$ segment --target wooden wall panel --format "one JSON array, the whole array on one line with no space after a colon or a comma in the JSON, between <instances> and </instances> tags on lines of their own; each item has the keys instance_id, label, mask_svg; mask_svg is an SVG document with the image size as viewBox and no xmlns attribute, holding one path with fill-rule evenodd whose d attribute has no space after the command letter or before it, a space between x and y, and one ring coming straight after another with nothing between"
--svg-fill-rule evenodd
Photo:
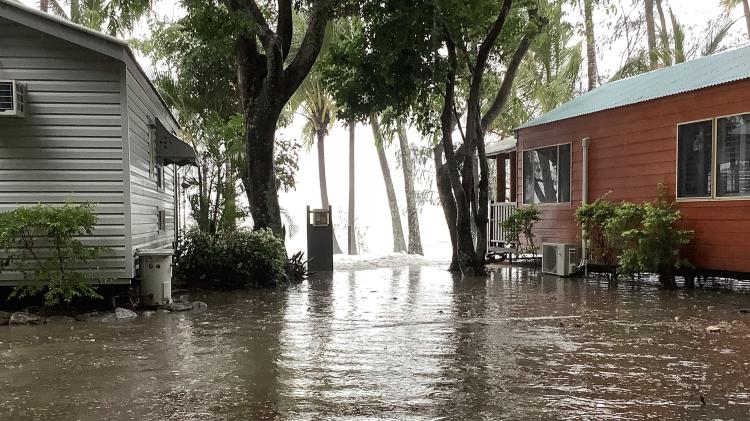
<instances>
[{"instance_id":1,"label":"wooden wall panel","mask_svg":"<svg viewBox=\"0 0 750 421\"><path fill-rule=\"evenodd\" d=\"M573 143L571 204L541 205L543 219L535 231L542 242L580 242L580 233L572 214L581 202L582 151L581 140L588 136L591 140L589 151L589 199L593 200L611 191L613 200L645 201L655 199L657 183L663 183L668 189L669 197L674 198L676 189L676 128L679 123L741 113L750 112L750 79L704 89L519 130L517 151L567 142ZM686 255L697 268L750 272L750 259L746 256L750 247L750 200L737 199L688 202L677 202L684 218L681 225L696 232L693 241L685 250ZM518 202L523 200L522 158L519 152L517 159L518 170L516 176Z\"/></svg>"}]
</instances>

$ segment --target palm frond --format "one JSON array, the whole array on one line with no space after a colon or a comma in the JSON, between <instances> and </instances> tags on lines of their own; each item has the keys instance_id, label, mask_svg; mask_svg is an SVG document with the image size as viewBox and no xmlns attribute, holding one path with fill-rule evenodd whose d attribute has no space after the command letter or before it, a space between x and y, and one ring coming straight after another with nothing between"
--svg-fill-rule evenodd
<instances>
[{"instance_id":1,"label":"palm frond","mask_svg":"<svg viewBox=\"0 0 750 421\"><path fill-rule=\"evenodd\" d=\"M706 41L701 51L701 56L710 55L719 52L721 44L728 35L731 28L739 19L727 21L720 25L712 25L708 32Z\"/></svg>"}]
</instances>

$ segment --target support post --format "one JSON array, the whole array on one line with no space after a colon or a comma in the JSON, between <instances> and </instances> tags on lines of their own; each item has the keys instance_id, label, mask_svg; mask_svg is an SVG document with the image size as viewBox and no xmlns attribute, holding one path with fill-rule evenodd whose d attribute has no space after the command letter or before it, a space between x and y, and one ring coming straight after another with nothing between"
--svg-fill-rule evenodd
<instances>
[{"instance_id":1,"label":"support post","mask_svg":"<svg viewBox=\"0 0 750 421\"><path fill-rule=\"evenodd\" d=\"M497 197L496 201L501 202L507 202L506 191L506 161L509 154L501 154L496 156L497 180Z\"/></svg>"},{"instance_id":2,"label":"support post","mask_svg":"<svg viewBox=\"0 0 750 421\"><path fill-rule=\"evenodd\" d=\"M512 151L514 152L509 153L510 165L510 202L519 202L517 196L517 183L518 179L517 168L517 151Z\"/></svg>"}]
</instances>

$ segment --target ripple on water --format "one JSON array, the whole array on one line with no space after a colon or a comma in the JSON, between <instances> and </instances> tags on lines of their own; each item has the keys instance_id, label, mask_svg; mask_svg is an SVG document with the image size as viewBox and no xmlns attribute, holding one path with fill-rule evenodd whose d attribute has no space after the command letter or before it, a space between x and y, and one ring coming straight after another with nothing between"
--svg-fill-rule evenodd
<instances>
[{"instance_id":1,"label":"ripple on water","mask_svg":"<svg viewBox=\"0 0 750 421\"><path fill-rule=\"evenodd\" d=\"M746 391L750 354L745 352L750 318L734 313L735 308L747 307L745 294L661 292L652 285L622 283L612 287L596 280L559 279L520 269L501 269L489 279L459 279L435 266L337 272L285 290L198 294L195 298L209 303L209 311L201 315L154 314L127 324L109 325L94 322L3 329L0 347L0 419L157 419L161 420L268 419L686 419L710 416L723 419L747 419L750 414L750 395ZM707 335L705 326L734 320L723 333Z\"/></svg>"}]
</instances>

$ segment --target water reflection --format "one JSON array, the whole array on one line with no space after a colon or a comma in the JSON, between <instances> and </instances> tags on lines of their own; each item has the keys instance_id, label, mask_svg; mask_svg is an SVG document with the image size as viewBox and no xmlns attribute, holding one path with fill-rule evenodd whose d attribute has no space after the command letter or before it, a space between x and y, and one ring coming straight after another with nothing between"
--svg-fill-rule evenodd
<instances>
[{"instance_id":1,"label":"water reflection","mask_svg":"<svg viewBox=\"0 0 750 421\"><path fill-rule=\"evenodd\" d=\"M1 328L0 344L0 419L282 419L640 419L644 418L675 419L710 417L744 419L750 416L750 395L746 391L750 358L746 351L750 317L735 312L748 304L746 294L704 291L693 293L661 291L652 286L628 283L613 286L597 280L559 279L523 269L501 268L488 279L462 279L435 267L398 268L321 274L290 290L208 294L196 297L209 303L210 312L200 315L159 313L124 324L79 323L29 327ZM705 326L726 321L728 328L720 334L706 334Z\"/></svg>"}]
</instances>

